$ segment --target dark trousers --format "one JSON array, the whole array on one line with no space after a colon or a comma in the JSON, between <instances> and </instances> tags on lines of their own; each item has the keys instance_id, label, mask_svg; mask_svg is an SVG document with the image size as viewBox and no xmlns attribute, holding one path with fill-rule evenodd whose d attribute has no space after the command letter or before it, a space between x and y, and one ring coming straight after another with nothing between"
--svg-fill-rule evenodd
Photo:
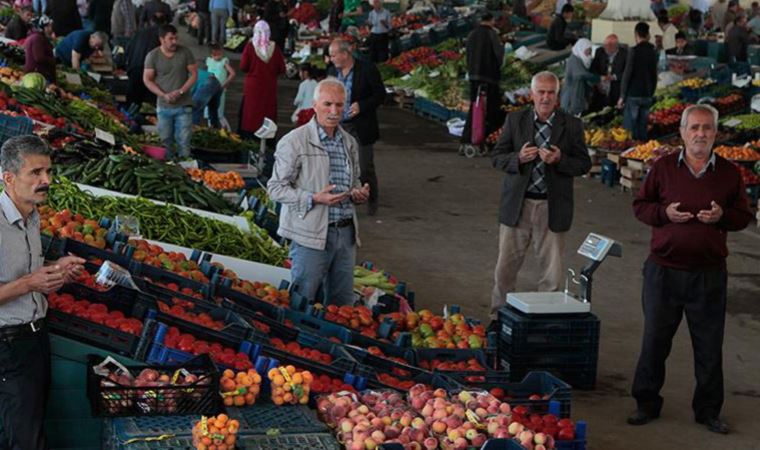
<instances>
[{"instance_id":1,"label":"dark trousers","mask_svg":"<svg viewBox=\"0 0 760 450\"><path fill-rule=\"evenodd\" d=\"M642 349L638 363L631 395L637 400L639 408L650 413L659 413L664 400L659 394L665 380L665 362L670 352L673 338L685 313L693 347L696 384L692 403L695 419L702 420L719 416L724 398L724 391L722 365L722 349L726 304L727 275L725 269L716 269L700 271L685 271L664 267L648 259L643 268L644 280L642 294L642 299L645 322Z\"/></svg>"},{"instance_id":2,"label":"dark trousers","mask_svg":"<svg viewBox=\"0 0 760 450\"><path fill-rule=\"evenodd\" d=\"M199 20L198 25L198 44L203 45L205 41L211 41L211 19L210 12L197 12Z\"/></svg>"},{"instance_id":3,"label":"dark trousers","mask_svg":"<svg viewBox=\"0 0 760 450\"><path fill-rule=\"evenodd\" d=\"M143 67L126 70L129 81L127 91L127 104L130 105L134 104L140 106L146 101L150 99L152 95L143 82Z\"/></svg>"},{"instance_id":4,"label":"dark trousers","mask_svg":"<svg viewBox=\"0 0 760 450\"><path fill-rule=\"evenodd\" d=\"M634 140L643 141L647 141L647 133L649 109L653 104L653 98L647 97L628 97L625 99L624 114L624 119L623 123L626 130L630 131Z\"/></svg>"},{"instance_id":5,"label":"dark trousers","mask_svg":"<svg viewBox=\"0 0 760 450\"><path fill-rule=\"evenodd\" d=\"M208 106L209 116L209 120L212 128L221 128L218 111L223 90L220 83L215 77L209 77L203 86L198 88L193 95L193 125L201 125L205 110Z\"/></svg>"},{"instance_id":6,"label":"dark trousers","mask_svg":"<svg viewBox=\"0 0 760 450\"><path fill-rule=\"evenodd\" d=\"M43 429L43 424L51 379L50 346L47 330L44 328L36 333L22 338L0 339L0 419L3 425L2 438L0 442L0 449L19 450L44 450L48 449Z\"/></svg>"},{"instance_id":7,"label":"dark trousers","mask_svg":"<svg viewBox=\"0 0 760 450\"><path fill-rule=\"evenodd\" d=\"M486 89L486 116L485 120L486 130L486 137L491 133L501 127L505 119L505 113L501 110L502 100L500 89L498 85L489 83L484 83L477 81L470 81L470 100L471 102L461 140L462 144L470 144L471 142L473 108L481 85Z\"/></svg>"},{"instance_id":8,"label":"dark trousers","mask_svg":"<svg viewBox=\"0 0 760 450\"><path fill-rule=\"evenodd\" d=\"M370 56L372 63L378 63L387 61L389 57L389 37L388 33L373 34L370 35L369 46Z\"/></svg>"},{"instance_id":9,"label":"dark trousers","mask_svg":"<svg viewBox=\"0 0 760 450\"><path fill-rule=\"evenodd\" d=\"M359 155L360 173L360 180L362 184L367 183L370 188L370 193L368 201L370 205L378 205L379 190L377 176L374 163L374 151L373 144L366 145L362 145L355 128L351 122L342 124L343 128L355 137L359 146L358 151Z\"/></svg>"}]
</instances>

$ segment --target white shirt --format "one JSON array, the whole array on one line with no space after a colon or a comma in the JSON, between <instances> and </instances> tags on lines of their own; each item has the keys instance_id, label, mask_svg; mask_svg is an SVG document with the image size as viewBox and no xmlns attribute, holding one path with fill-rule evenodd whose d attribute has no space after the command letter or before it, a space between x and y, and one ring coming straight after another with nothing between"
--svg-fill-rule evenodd
<instances>
[{"instance_id":1,"label":"white shirt","mask_svg":"<svg viewBox=\"0 0 760 450\"><path fill-rule=\"evenodd\" d=\"M371 26L371 33L376 34L382 34L390 32L391 22L391 15L389 11L383 8L378 11L374 9L371 10L368 17L368 21ZM386 25L381 22L385 21Z\"/></svg>"},{"instance_id":2,"label":"white shirt","mask_svg":"<svg viewBox=\"0 0 760 450\"><path fill-rule=\"evenodd\" d=\"M708 0L692 0L691 4L692 8L696 9L702 12L703 14L708 12L710 8L710 1Z\"/></svg>"}]
</instances>

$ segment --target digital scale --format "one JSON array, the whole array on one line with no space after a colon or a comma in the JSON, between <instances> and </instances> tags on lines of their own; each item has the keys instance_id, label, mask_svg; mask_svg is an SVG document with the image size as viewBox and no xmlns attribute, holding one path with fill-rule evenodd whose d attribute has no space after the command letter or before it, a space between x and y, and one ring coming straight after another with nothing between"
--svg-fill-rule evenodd
<instances>
[{"instance_id":1,"label":"digital scale","mask_svg":"<svg viewBox=\"0 0 760 450\"><path fill-rule=\"evenodd\" d=\"M589 259L589 263L581 269L580 277L576 279L576 272L572 269L568 269L564 292L528 292L508 293L506 301L508 305L526 314L576 314L589 313L591 309L591 303L592 275L607 256L622 257L622 248L619 243L608 237L591 232L584 240L577 253ZM580 295L578 296L569 291L570 283L580 286Z\"/></svg>"}]
</instances>

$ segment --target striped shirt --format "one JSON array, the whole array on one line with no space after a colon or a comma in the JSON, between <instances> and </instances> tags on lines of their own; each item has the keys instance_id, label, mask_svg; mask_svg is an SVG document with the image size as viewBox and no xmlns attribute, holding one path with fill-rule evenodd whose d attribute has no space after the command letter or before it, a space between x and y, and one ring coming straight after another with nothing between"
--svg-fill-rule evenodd
<instances>
[{"instance_id":1,"label":"striped shirt","mask_svg":"<svg viewBox=\"0 0 760 450\"><path fill-rule=\"evenodd\" d=\"M320 125L317 126L320 139L329 157L330 163L330 180L329 184L336 186L332 193L348 192L351 188L351 173L341 131L336 128L334 137L330 138ZM329 223L337 222L343 219L353 218L353 206L350 197L340 203L329 207Z\"/></svg>"},{"instance_id":2,"label":"striped shirt","mask_svg":"<svg viewBox=\"0 0 760 450\"><path fill-rule=\"evenodd\" d=\"M350 120L350 107L352 95L352 90L354 74L354 68L352 67L348 74L347 73L344 77L342 69L337 70L337 77L340 82L344 85L346 92L346 102L343 114L343 122Z\"/></svg>"},{"instance_id":3,"label":"striped shirt","mask_svg":"<svg viewBox=\"0 0 760 450\"><path fill-rule=\"evenodd\" d=\"M40 236L40 218L36 209L31 213L26 222L6 191L0 194L0 284L7 284L33 272L43 266L44 261ZM45 316L47 309L47 302L45 296L38 292L31 292L0 305L0 327L18 325L31 322Z\"/></svg>"}]
</instances>

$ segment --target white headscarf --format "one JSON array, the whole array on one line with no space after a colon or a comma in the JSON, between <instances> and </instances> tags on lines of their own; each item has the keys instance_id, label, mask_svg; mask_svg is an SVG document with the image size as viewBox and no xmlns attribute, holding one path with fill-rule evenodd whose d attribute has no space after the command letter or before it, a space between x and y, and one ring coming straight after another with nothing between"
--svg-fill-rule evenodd
<instances>
[{"instance_id":1,"label":"white headscarf","mask_svg":"<svg viewBox=\"0 0 760 450\"><path fill-rule=\"evenodd\" d=\"M586 54L586 51L592 47L591 41L585 38L580 38L575 44L572 49L572 54L579 58L582 62L586 69L590 68L592 60L592 56Z\"/></svg>"},{"instance_id":2,"label":"white headscarf","mask_svg":"<svg viewBox=\"0 0 760 450\"><path fill-rule=\"evenodd\" d=\"M255 25L252 40L252 44L257 54L264 62L268 62L272 55L274 48L274 43L270 42L270 37L271 33L270 28L266 21L260 20Z\"/></svg>"}]
</instances>

